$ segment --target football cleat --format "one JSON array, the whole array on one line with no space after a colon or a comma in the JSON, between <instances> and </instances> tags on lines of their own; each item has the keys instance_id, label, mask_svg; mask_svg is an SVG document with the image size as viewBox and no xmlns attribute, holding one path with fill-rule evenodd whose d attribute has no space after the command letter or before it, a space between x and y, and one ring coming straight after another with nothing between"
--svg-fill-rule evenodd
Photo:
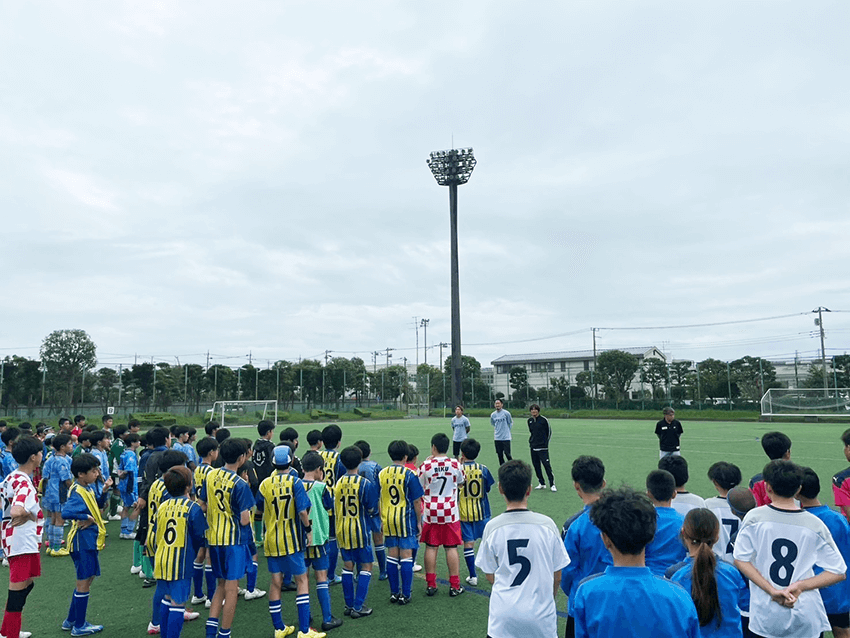
<instances>
[{"instance_id":1,"label":"football cleat","mask_svg":"<svg viewBox=\"0 0 850 638\"><path fill-rule=\"evenodd\" d=\"M192 596L191 603L193 605L204 603L207 601L207 596L203 595L199 596L201 597L196 596Z\"/></svg>"},{"instance_id":2,"label":"football cleat","mask_svg":"<svg viewBox=\"0 0 850 638\"><path fill-rule=\"evenodd\" d=\"M192 611L184 610L184 621L190 621L194 620L198 618L200 614L197 612Z\"/></svg>"},{"instance_id":3,"label":"football cleat","mask_svg":"<svg viewBox=\"0 0 850 638\"><path fill-rule=\"evenodd\" d=\"M344 609L344 616L350 616L351 614L352 608L347 606Z\"/></svg>"},{"instance_id":4,"label":"football cleat","mask_svg":"<svg viewBox=\"0 0 850 638\"><path fill-rule=\"evenodd\" d=\"M160 633L160 626L158 625L154 625L150 621L147 630L147 634L150 635L156 635Z\"/></svg>"},{"instance_id":5,"label":"football cleat","mask_svg":"<svg viewBox=\"0 0 850 638\"><path fill-rule=\"evenodd\" d=\"M408 597L401 595L403 596L399 596L397 603L399 605L405 605L410 604L411 600L411 599L408 595Z\"/></svg>"},{"instance_id":6,"label":"football cleat","mask_svg":"<svg viewBox=\"0 0 850 638\"><path fill-rule=\"evenodd\" d=\"M469 576L465 579L469 585L473 586L477 586L478 582L478 581L477 577Z\"/></svg>"},{"instance_id":7,"label":"football cleat","mask_svg":"<svg viewBox=\"0 0 850 638\"><path fill-rule=\"evenodd\" d=\"M69 631L74 627L73 623L69 622L67 619L62 622L61 629L64 631Z\"/></svg>"},{"instance_id":8,"label":"football cleat","mask_svg":"<svg viewBox=\"0 0 850 638\"><path fill-rule=\"evenodd\" d=\"M250 600L260 598L266 595L267 592L258 588L251 591L245 591L244 596L244 600Z\"/></svg>"},{"instance_id":9,"label":"football cleat","mask_svg":"<svg viewBox=\"0 0 850 638\"><path fill-rule=\"evenodd\" d=\"M141 573L142 569L141 566L131 566L130 571L131 574L137 574Z\"/></svg>"},{"instance_id":10,"label":"football cleat","mask_svg":"<svg viewBox=\"0 0 850 638\"><path fill-rule=\"evenodd\" d=\"M542 490L546 489L546 488L545 484L541 484L543 483L539 484L533 489L538 490Z\"/></svg>"},{"instance_id":11,"label":"football cleat","mask_svg":"<svg viewBox=\"0 0 850 638\"><path fill-rule=\"evenodd\" d=\"M88 622L86 622L83 626L79 627L74 626L71 630L71 635L76 637L77 636L85 636L97 633L103 630L103 625L94 625ZM157 633L160 631L157 627Z\"/></svg>"},{"instance_id":12,"label":"football cleat","mask_svg":"<svg viewBox=\"0 0 850 638\"><path fill-rule=\"evenodd\" d=\"M426 591L426 595L430 597L436 595L437 591L437 587L427 587Z\"/></svg>"},{"instance_id":13,"label":"football cleat","mask_svg":"<svg viewBox=\"0 0 850 638\"><path fill-rule=\"evenodd\" d=\"M552 492L557 492L557 489L555 485L553 484L550 489L551 489Z\"/></svg>"},{"instance_id":14,"label":"football cleat","mask_svg":"<svg viewBox=\"0 0 850 638\"><path fill-rule=\"evenodd\" d=\"M460 595L465 592L464 587L460 586L456 588L450 588L449 595L451 597L456 597Z\"/></svg>"},{"instance_id":15,"label":"football cleat","mask_svg":"<svg viewBox=\"0 0 850 638\"><path fill-rule=\"evenodd\" d=\"M413 572L418 572L422 570L422 565L414 563L413 568Z\"/></svg>"},{"instance_id":16,"label":"football cleat","mask_svg":"<svg viewBox=\"0 0 850 638\"><path fill-rule=\"evenodd\" d=\"M357 619L363 617L371 615L373 611L372 608L368 608L364 606L360 610L352 609L349 616L353 619Z\"/></svg>"},{"instance_id":17,"label":"football cleat","mask_svg":"<svg viewBox=\"0 0 850 638\"><path fill-rule=\"evenodd\" d=\"M324 631L329 631L338 627L344 624L342 620L332 616L330 621L324 622L322 623L321 628Z\"/></svg>"},{"instance_id":18,"label":"football cleat","mask_svg":"<svg viewBox=\"0 0 850 638\"><path fill-rule=\"evenodd\" d=\"M295 626L289 626L285 625L283 629L274 631L274 638L284 638L289 635L295 632Z\"/></svg>"},{"instance_id":19,"label":"football cleat","mask_svg":"<svg viewBox=\"0 0 850 638\"><path fill-rule=\"evenodd\" d=\"M322 632L319 632L312 628L309 628L307 633L298 631L298 638L325 638L326 634Z\"/></svg>"},{"instance_id":20,"label":"football cleat","mask_svg":"<svg viewBox=\"0 0 850 638\"><path fill-rule=\"evenodd\" d=\"M394 604L398 602L400 595L396 593L392 593L390 597L390 603Z\"/></svg>"}]
</instances>

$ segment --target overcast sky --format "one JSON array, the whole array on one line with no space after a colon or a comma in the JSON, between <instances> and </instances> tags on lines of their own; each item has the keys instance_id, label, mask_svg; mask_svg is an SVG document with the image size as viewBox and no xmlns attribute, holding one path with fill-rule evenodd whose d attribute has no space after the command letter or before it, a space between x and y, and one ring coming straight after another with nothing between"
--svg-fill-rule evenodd
<instances>
[{"instance_id":1,"label":"overcast sky","mask_svg":"<svg viewBox=\"0 0 850 638\"><path fill-rule=\"evenodd\" d=\"M393 362L416 358L414 318L429 318L428 345L450 339L448 189L437 186L425 162L430 151L471 145L479 162L469 183L458 190L463 351L486 364L504 354L591 348L591 328L678 326L781 316L771 321L659 330L600 330L600 348L656 345L677 359L815 356L819 348L811 309L850 310L848 279L850 96L850 4L843 2L370 2L7 2L0 5L0 211L2 247L0 354L36 357L42 338L55 329L82 328L92 335L102 366L142 358L184 362L242 364L250 351L255 363L331 355L371 359L370 352L394 347ZM850 313L825 316L828 355L850 350Z\"/></svg>"}]
</instances>

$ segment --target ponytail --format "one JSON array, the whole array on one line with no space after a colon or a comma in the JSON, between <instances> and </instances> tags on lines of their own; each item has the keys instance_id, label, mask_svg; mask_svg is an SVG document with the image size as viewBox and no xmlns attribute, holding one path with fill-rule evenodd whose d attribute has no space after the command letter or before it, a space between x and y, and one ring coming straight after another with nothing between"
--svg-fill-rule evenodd
<instances>
[{"instance_id":1,"label":"ponytail","mask_svg":"<svg viewBox=\"0 0 850 638\"><path fill-rule=\"evenodd\" d=\"M721 624L722 616L715 570L717 565L717 559L711 548L717 540L719 533L719 524L715 515L709 509L699 508L688 512L682 530L682 537L689 546L698 545L692 568L692 578L691 595L697 611L700 625L704 627L714 620L717 626Z\"/></svg>"}]
</instances>

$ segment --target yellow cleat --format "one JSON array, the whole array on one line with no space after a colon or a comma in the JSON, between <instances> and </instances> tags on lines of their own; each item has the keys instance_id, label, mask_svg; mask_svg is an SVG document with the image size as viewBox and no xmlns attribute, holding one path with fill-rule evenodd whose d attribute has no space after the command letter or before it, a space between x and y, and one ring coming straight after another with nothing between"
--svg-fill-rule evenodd
<instances>
[{"instance_id":1,"label":"yellow cleat","mask_svg":"<svg viewBox=\"0 0 850 638\"><path fill-rule=\"evenodd\" d=\"M66 548L60 548L62 549L52 551L52 555L55 556L60 557L64 556L68 556L70 555L70 551Z\"/></svg>"},{"instance_id":2,"label":"yellow cleat","mask_svg":"<svg viewBox=\"0 0 850 638\"><path fill-rule=\"evenodd\" d=\"M310 628L307 633L298 631L298 638L325 638L327 633L319 632L312 628Z\"/></svg>"},{"instance_id":3,"label":"yellow cleat","mask_svg":"<svg viewBox=\"0 0 850 638\"><path fill-rule=\"evenodd\" d=\"M48 556L53 556L54 552L50 548L46 548L45 551L45 555Z\"/></svg>"},{"instance_id":4,"label":"yellow cleat","mask_svg":"<svg viewBox=\"0 0 850 638\"><path fill-rule=\"evenodd\" d=\"M275 630L274 634L274 638L284 638L289 635L295 632L295 626L286 626L285 624L285 628L281 630Z\"/></svg>"}]
</instances>

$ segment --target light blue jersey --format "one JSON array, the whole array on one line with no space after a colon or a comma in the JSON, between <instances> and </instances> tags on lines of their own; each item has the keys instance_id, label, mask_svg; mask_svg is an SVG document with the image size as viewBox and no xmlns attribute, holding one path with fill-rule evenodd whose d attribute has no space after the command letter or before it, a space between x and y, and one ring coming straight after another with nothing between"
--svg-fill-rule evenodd
<instances>
[{"instance_id":1,"label":"light blue jersey","mask_svg":"<svg viewBox=\"0 0 850 638\"><path fill-rule=\"evenodd\" d=\"M511 414L507 410L503 409L494 411L490 417L491 424L494 428L494 439L498 441L508 441L512 439L511 432L512 425L513 423Z\"/></svg>"},{"instance_id":2,"label":"light blue jersey","mask_svg":"<svg viewBox=\"0 0 850 638\"><path fill-rule=\"evenodd\" d=\"M44 465L42 476L46 481L46 486L42 502L45 508L49 511L59 511L59 507L63 501L67 498L67 492L68 486L65 482L73 479L71 471L71 457L66 455L62 456L53 454Z\"/></svg>"}]
</instances>

